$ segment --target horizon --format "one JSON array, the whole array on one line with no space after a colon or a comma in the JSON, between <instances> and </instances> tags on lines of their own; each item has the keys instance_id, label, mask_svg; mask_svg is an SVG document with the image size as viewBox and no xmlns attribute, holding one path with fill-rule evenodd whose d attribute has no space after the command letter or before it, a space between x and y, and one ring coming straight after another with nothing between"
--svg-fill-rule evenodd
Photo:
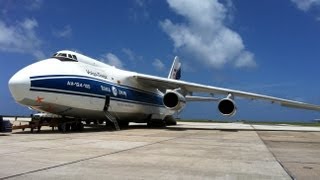
<instances>
[{"instance_id":1,"label":"horizon","mask_svg":"<svg viewBox=\"0 0 320 180\"><path fill-rule=\"evenodd\" d=\"M95 1L91 2L87 1L52 1L32 0L17 2L5 0L0 2L1 11L0 24L0 57L5 62L6 66L1 66L0 84L3 88L1 94L0 114L28 115L32 113L29 109L16 103L11 96L8 87L9 78L16 72L22 68L41 59L49 57L57 51L65 49L72 50L122 69L163 77L167 77L173 58L179 56L182 66L181 80L202 84L246 91L300 101L320 105L320 86L316 78L320 64L319 38L320 26L320 1L304 1L296 0L259 2L243 1L239 2L229 0L196 2L175 0L161 1L142 0L128 1ZM261 101L242 100L236 98L237 110L236 116L228 117L222 116L217 110L217 103L211 102L193 102L188 104L179 117L194 119L220 119L224 121L236 121L240 119L268 119L276 121L304 121L309 122L319 118L320 112L286 108L279 105Z\"/></svg>"}]
</instances>

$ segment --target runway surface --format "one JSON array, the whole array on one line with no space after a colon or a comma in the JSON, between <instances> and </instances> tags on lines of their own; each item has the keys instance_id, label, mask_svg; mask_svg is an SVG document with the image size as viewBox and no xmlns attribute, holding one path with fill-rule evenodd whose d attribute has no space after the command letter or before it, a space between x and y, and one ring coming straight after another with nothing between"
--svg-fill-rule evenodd
<instances>
[{"instance_id":1,"label":"runway surface","mask_svg":"<svg viewBox=\"0 0 320 180\"><path fill-rule=\"evenodd\" d=\"M101 129L86 128L84 132L63 134L56 131L52 132L49 128L37 133L23 132L16 129L12 134L0 136L0 179L293 179L320 178L320 128L313 127L283 126L272 126L252 125L237 123L199 123L179 122L178 126L173 126L161 129L151 129L143 125L132 124L129 129L118 131L105 131Z\"/></svg>"}]
</instances>

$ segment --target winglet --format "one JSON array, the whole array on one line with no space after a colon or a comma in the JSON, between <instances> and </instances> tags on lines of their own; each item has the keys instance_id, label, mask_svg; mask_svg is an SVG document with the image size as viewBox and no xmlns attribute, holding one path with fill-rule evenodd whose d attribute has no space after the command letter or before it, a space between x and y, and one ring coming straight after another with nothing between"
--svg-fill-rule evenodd
<instances>
[{"instance_id":1,"label":"winglet","mask_svg":"<svg viewBox=\"0 0 320 180\"><path fill-rule=\"evenodd\" d=\"M168 76L168 79L174 79L179 80L181 77L181 64L177 55L174 59L173 63Z\"/></svg>"}]
</instances>

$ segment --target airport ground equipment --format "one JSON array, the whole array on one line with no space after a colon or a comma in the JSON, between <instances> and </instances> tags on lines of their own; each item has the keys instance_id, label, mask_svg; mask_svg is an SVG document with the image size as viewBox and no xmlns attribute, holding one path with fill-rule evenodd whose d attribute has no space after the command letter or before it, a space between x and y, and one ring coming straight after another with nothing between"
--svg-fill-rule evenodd
<instances>
[{"instance_id":1,"label":"airport ground equipment","mask_svg":"<svg viewBox=\"0 0 320 180\"><path fill-rule=\"evenodd\" d=\"M2 116L0 116L0 132L7 133L12 132L12 125L10 121L8 120L4 120Z\"/></svg>"}]
</instances>

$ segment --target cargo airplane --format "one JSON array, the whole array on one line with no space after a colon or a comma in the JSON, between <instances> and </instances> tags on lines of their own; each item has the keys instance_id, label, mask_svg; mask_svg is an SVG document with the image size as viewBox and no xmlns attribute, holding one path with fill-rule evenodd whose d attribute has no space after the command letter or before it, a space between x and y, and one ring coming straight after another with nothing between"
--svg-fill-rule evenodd
<instances>
[{"instance_id":1,"label":"cargo airplane","mask_svg":"<svg viewBox=\"0 0 320 180\"><path fill-rule=\"evenodd\" d=\"M65 132L71 129L79 129L83 128L82 122L89 122L94 121L107 124L110 122L114 123L115 127L127 126L130 122L146 122L150 125L158 124L165 125L172 125L177 123L172 116L183 109L188 101L216 101L219 112L223 115L227 116L231 116L235 114L237 109L235 101L235 97L245 98L253 100L262 100L288 107L306 109L320 111L320 106L297 101L253 93L199 84L179 80L181 75L181 64L176 56L167 78L152 76L119 69L86 56L69 50L63 50L56 53L50 58L34 63L22 69L12 76L8 84L12 95L17 102L36 110L53 114L63 117L57 129ZM194 93L208 94L208 96L195 96Z\"/></svg>"}]
</instances>

